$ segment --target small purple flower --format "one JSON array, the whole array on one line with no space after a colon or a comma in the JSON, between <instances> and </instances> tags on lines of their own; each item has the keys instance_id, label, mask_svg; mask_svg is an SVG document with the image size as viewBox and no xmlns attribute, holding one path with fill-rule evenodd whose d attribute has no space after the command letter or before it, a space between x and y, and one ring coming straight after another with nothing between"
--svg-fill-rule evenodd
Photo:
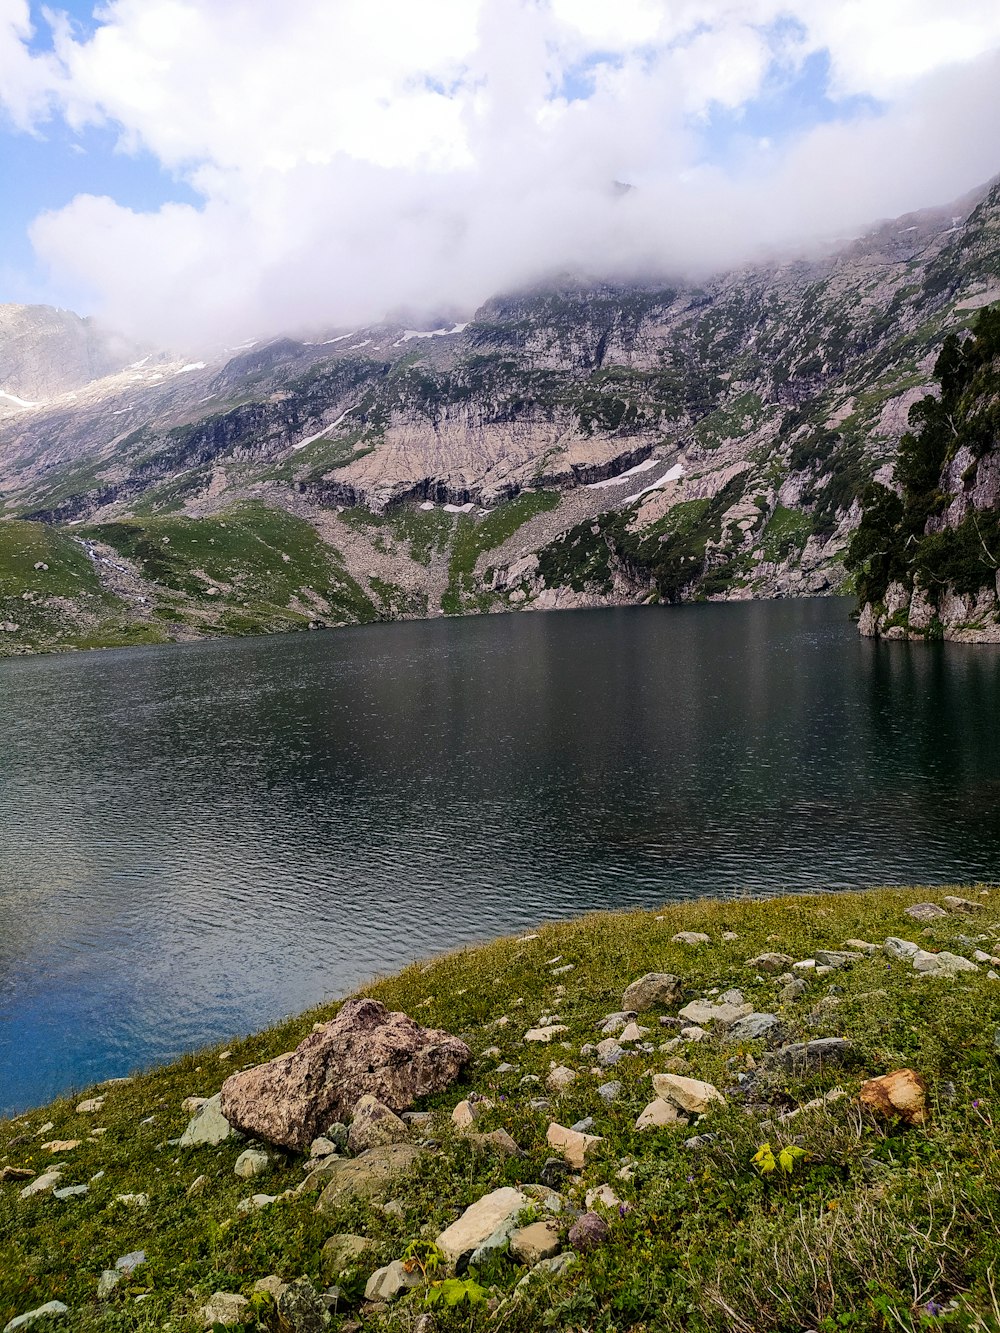
<instances>
[{"instance_id":1,"label":"small purple flower","mask_svg":"<svg viewBox=\"0 0 1000 1333\"><path fill-rule=\"evenodd\" d=\"M980 1099L976 1099L971 1103L972 1109L976 1109L978 1110L981 1104Z\"/></svg>"},{"instance_id":2,"label":"small purple flower","mask_svg":"<svg viewBox=\"0 0 1000 1333\"><path fill-rule=\"evenodd\" d=\"M940 1315L943 1311L944 1307L933 1300L930 1300L922 1307L924 1312L932 1317Z\"/></svg>"}]
</instances>

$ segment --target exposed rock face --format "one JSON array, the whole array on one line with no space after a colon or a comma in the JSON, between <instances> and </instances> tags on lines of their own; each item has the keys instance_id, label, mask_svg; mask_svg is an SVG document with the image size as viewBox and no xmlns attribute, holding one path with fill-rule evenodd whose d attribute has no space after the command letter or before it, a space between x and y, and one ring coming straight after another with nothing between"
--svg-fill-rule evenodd
<instances>
[{"instance_id":1,"label":"exposed rock face","mask_svg":"<svg viewBox=\"0 0 1000 1333\"><path fill-rule=\"evenodd\" d=\"M860 1093L860 1102L888 1118L897 1117L908 1124L917 1125L924 1123L927 1117L927 1081L913 1069L900 1069L886 1075L869 1080L863 1084Z\"/></svg>"},{"instance_id":2,"label":"exposed rock face","mask_svg":"<svg viewBox=\"0 0 1000 1333\"><path fill-rule=\"evenodd\" d=\"M287 1148L303 1151L330 1123L345 1118L363 1096L370 1095L396 1113L411 1107L419 1097L442 1090L455 1080L472 1055L467 1045L444 1031L423 1028L402 1013L391 1013L380 1003L370 999L348 1000L334 1019L306 1037L295 1051L226 1079L221 1092L221 1110L232 1125Z\"/></svg>"},{"instance_id":3,"label":"exposed rock face","mask_svg":"<svg viewBox=\"0 0 1000 1333\"><path fill-rule=\"evenodd\" d=\"M103 332L90 319L83 319L68 311L46 306L0 305L0 390L27 401L45 400L82 386L123 368L142 353L123 339Z\"/></svg>"}]
</instances>

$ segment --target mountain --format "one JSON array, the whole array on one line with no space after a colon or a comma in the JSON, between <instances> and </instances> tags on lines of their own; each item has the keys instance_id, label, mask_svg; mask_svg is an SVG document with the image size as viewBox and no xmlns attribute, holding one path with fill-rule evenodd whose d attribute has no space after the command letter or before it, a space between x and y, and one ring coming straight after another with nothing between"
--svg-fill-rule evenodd
<instances>
[{"instance_id":1,"label":"mountain","mask_svg":"<svg viewBox=\"0 0 1000 1333\"><path fill-rule=\"evenodd\" d=\"M386 325L255 343L210 360L140 355L65 391L40 342L18 363L29 406L0 398L0 625L0 651L241 633L409 616L606 604L827 593L847 587L844 556L872 481L894 489L897 452L912 407L934 390L934 367L949 334L962 334L1000 293L1000 187L996 183L957 203L879 224L863 237L816 254L750 266L700 282L666 280L629 284L576 280L494 297L468 323L432 328Z\"/></svg>"},{"instance_id":2,"label":"mountain","mask_svg":"<svg viewBox=\"0 0 1000 1333\"><path fill-rule=\"evenodd\" d=\"M45 400L69 392L121 369L140 353L127 340L101 330L94 322L67 311L45 306L0 305L0 409L27 408L35 405L35 400Z\"/></svg>"}]
</instances>

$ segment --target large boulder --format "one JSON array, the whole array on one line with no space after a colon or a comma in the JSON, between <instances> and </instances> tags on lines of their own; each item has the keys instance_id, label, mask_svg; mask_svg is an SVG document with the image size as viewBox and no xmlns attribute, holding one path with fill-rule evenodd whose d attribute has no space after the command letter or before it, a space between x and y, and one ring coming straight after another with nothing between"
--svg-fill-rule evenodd
<instances>
[{"instance_id":1,"label":"large boulder","mask_svg":"<svg viewBox=\"0 0 1000 1333\"><path fill-rule=\"evenodd\" d=\"M403 1013L389 1012L381 1003L367 998L347 1001L333 1020L317 1028L292 1052L226 1079L221 1092L221 1109L227 1120L235 1127L287 1148L302 1151L332 1122L344 1120L362 1097L370 1095L397 1114L413 1105L418 1098L449 1087L472 1057L469 1048L461 1040L441 1030L423 1028Z\"/></svg>"}]
</instances>

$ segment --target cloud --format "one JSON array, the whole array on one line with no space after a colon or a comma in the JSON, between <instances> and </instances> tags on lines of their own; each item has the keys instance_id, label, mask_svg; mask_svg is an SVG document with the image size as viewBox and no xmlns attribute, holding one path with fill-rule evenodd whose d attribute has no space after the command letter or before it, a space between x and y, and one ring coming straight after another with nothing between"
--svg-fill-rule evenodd
<instances>
[{"instance_id":1,"label":"cloud","mask_svg":"<svg viewBox=\"0 0 1000 1333\"><path fill-rule=\"evenodd\" d=\"M0 99L22 127L59 115L70 127L111 126L124 153L147 151L204 201L139 212L109 198L82 195L34 220L31 240L56 282L85 286L103 317L124 329L186 347L282 329L362 323L395 308L469 310L494 291L576 266L593 273L694 272L742 261L762 251L862 227L873 219L952 198L1000 168L1000 11L993 0L879 0L615 0L317 0L298 0L276 19L272 0L108 0L91 35L77 36L68 19L55 19L51 53L30 51L27 8L20 0L0 0ZM784 121L776 143L760 144L751 133L724 169L706 156L704 131L722 111L736 119L797 78L817 52L828 62L828 97L879 99L828 123ZM612 189L615 179L638 186L624 197Z\"/></svg>"}]
</instances>

